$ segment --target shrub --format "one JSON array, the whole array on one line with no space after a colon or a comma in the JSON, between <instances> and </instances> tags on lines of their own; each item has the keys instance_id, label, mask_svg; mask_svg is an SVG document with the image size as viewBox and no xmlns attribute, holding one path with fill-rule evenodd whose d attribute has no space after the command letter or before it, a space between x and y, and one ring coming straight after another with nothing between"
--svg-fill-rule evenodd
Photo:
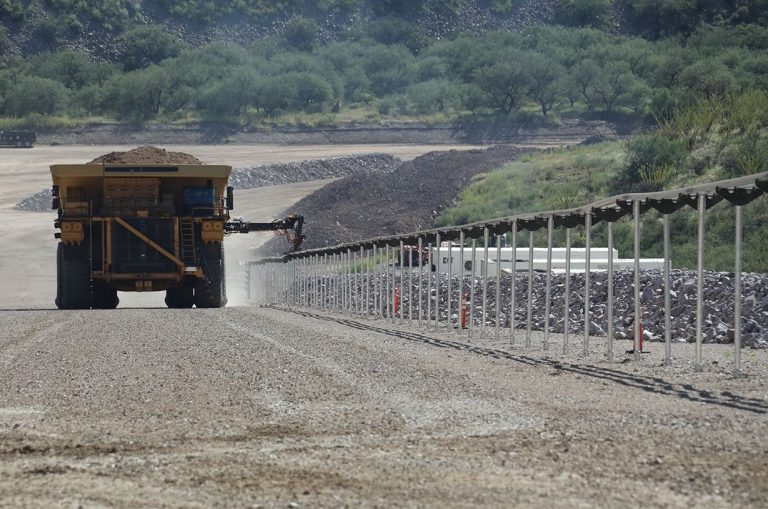
<instances>
[{"instance_id":1,"label":"shrub","mask_svg":"<svg viewBox=\"0 0 768 509\"><path fill-rule=\"evenodd\" d=\"M168 58L178 56L184 44L176 37L168 33L160 26L143 26L128 31L121 37L124 47L122 56L123 68L128 71L147 67Z\"/></svg>"},{"instance_id":2,"label":"shrub","mask_svg":"<svg viewBox=\"0 0 768 509\"><path fill-rule=\"evenodd\" d=\"M286 24L283 34L287 43L290 47L299 51L310 52L314 47L320 27L314 20L303 17L297 17Z\"/></svg>"},{"instance_id":3,"label":"shrub","mask_svg":"<svg viewBox=\"0 0 768 509\"><path fill-rule=\"evenodd\" d=\"M626 159L623 167L612 184L615 192L631 192L654 191L661 190L670 179L681 172L688 154L685 141L673 140L659 134L637 136L628 143Z\"/></svg>"}]
</instances>

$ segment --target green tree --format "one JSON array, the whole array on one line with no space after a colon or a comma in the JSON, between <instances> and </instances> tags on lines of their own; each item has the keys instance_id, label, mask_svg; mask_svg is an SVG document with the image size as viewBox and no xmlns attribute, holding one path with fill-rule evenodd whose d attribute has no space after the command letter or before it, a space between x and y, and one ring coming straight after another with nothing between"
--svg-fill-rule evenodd
<instances>
[{"instance_id":1,"label":"green tree","mask_svg":"<svg viewBox=\"0 0 768 509\"><path fill-rule=\"evenodd\" d=\"M8 19L16 21L23 19L25 12L23 2L16 0L0 0L0 20Z\"/></svg>"},{"instance_id":2,"label":"green tree","mask_svg":"<svg viewBox=\"0 0 768 509\"><path fill-rule=\"evenodd\" d=\"M163 68L153 65L146 69L134 71L113 77L105 85L104 103L106 109L115 113L118 118L134 121L143 121L155 117L160 111L170 83L168 74Z\"/></svg>"},{"instance_id":3,"label":"green tree","mask_svg":"<svg viewBox=\"0 0 768 509\"><path fill-rule=\"evenodd\" d=\"M283 34L288 46L298 51L309 52L314 48L318 32L320 31L320 26L312 19L300 16L289 21L286 25Z\"/></svg>"},{"instance_id":4,"label":"green tree","mask_svg":"<svg viewBox=\"0 0 768 509\"><path fill-rule=\"evenodd\" d=\"M622 62L612 62L605 65L601 70L600 75L595 84L595 89L607 111L611 112L626 99L626 95L632 88L637 86L637 80L627 64Z\"/></svg>"},{"instance_id":5,"label":"green tree","mask_svg":"<svg viewBox=\"0 0 768 509\"><path fill-rule=\"evenodd\" d=\"M29 66L29 73L42 77L59 81L69 88L80 88L91 80L97 65L93 63L88 55L84 53L75 52L67 49L63 49L52 53L45 53L37 56L32 59Z\"/></svg>"},{"instance_id":6,"label":"green tree","mask_svg":"<svg viewBox=\"0 0 768 509\"><path fill-rule=\"evenodd\" d=\"M255 103L259 78L253 70L246 67L232 68L229 76L215 85L200 99L199 106L213 116L226 116L231 115L237 117L246 111L248 107Z\"/></svg>"},{"instance_id":7,"label":"green tree","mask_svg":"<svg viewBox=\"0 0 768 509\"><path fill-rule=\"evenodd\" d=\"M478 70L475 75L474 83L487 94L491 106L503 113L508 114L518 110L522 104L529 89L530 79L526 68L525 61L521 54L517 57L504 62L500 62Z\"/></svg>"},{"instance_id":8,"label":"green tree","mask_svg":"<svg viewBox=\"0 0 768 509\"><path fill-rule=\"evenodd\" d=\"M64 86L56 81L35 76L26 76L19 79L9 90L4 99L4 111L8 114L16 116L22 116L34 113L45 115L50 115L63 105L67 98L67 92Z\"/></svg>"},{"instance_id":9,"label":"green tree","mask_svg":"<svg viewBox=\"0 0 768 509\"><path fill-rule=\"evenodd\" d=\"M437 111L443 111L448 107L452 107L457 108L460 104L461 94L459 88L452 81L444 80L432 80L415 84L407 88L406 95L414 112L420 114L431 113Z\"/></svg>"},{"instance_id":10,"label":"green tree","mask_svg":"<svg viewBox=\"0 0 768 509\"><path fill-rule=\"evenodd\" d=\"M630 0L629 5L629 11L633 19L634 25L639 32L651 38L656 38L666 35L673 35L679 32L690 32L700 20L700 10L698 4L699 0Z\"/></svg>"},{"instance_id":11,"label":"green tree","mask_svg":"<svg viewBox=\"0 0 768 509\"><path fill-rule=\"evenodd\" d=\"M700 94L709 99L719 97L723 97L727 91L733 87L734 82L734 78L731 72L726 66L719 62L712 59L702 59L685 68L681 73L679 80L682 87L689 90Z\"/></svg>"},{"instance_id":12,"label":"green tree","mask_svg":"<svg viewBox=\"0 0 768 509\"><path fill-rule=\"evenodd\" d=\"M269 116L273 116L289 108L293 91L288 89L288 85L282 77L277 76L275 77L268 77L257 82L255 94L255 106Z\"/></svg>"},{"instance_id":13,"label":"green tree","mask_svg":"<svg viewBox=\"0 0 768 509\"><path fill-rule=\"evenodd\" d=\"M287 73L283 78L292 94L290 102L292 109L312 113L321 111L333 98L333 91L328 81L319 76L305 73Z\"/></svg>"},{"instance_id":14,"label":"green tree","mask_svg":"<svg viewBox=\"0 0 768 509\"><path fill-rule=\"evenodd\" d=\"M599 93L596 87L601 71L599 66L593 61L589 59L585 59L577 64L571 69L570 76L570 80L578 89L587 106L590 111L595 108L597 99Z\"/></svg>"},{"instance_id":15,"label":"green tree","mask_svg":"<svg viewBox=\"0 0 768 509\"><path fill-rule=\"evenodd\" d=\"M184 44L177 38L166 31L159 25L149 25L135 28L124 33L122 37L123 50L121 59L124 69L128 71L147 67L154 63L158 63L167 58L178 56Z\"/></svg>"},{"instance_id":16,"label":"green tree","mask_svg":"<svg viewBox=\"0 0 768 509\"><path fill-rule=\"evenodd\" d=\"M528 60L526 67L527 75L528 73L529 96L538 103L542 111L542 114L546 117L556 101L562 96L565 86L564 79L566 72L564 68L556 62L550 59L535 56Z\"/></svg>"}]
</instances>

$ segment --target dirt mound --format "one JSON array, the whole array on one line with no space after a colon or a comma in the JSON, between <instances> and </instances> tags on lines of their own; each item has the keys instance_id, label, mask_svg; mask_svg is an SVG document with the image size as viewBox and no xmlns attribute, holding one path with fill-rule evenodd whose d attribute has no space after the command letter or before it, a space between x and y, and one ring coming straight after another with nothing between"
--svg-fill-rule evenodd
<instances>
[{"instance_id":1,"label":"dirt mound","mask_svg":"<svg viewBox=\"0 0 768 509\"><path fill-rule=\"evenodd\" d=\"M374 237L433 228L436 217L446 208L452 205L459 194L477 174L490 171L516 158L526 150L507 146L498 146L483 150L432 152L402 164L393 172L381 175L354 175L330 184L301 200L291 208L290 212L305 215L305 230L307 237L304 247L308 249L322 247ZM285 249L284 242L273 240L263 246L259 254L270 255L282 253Z\"/></svg>"},{"instance_id":2,"label":"dirt mound","mask_svg":"<svg viewBox=\"0 0 768 509\"><path fill-rule=\"evenodd\" d=\"M131 150L122 152L117 151L102 155L91 161L87 164L101 164L105 163L128 164L205 164L192 155L180 152L174 152L152 146L141 146Z\"/></svg>"}]
</instances>

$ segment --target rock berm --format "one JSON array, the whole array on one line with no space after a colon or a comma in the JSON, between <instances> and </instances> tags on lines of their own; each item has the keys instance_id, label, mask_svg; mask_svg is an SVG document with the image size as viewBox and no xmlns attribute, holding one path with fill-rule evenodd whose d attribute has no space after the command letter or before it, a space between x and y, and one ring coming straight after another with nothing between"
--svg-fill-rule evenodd
<instances>
[{"instance_id":1,"label":"rock berm","mask_svg":"<svg viewBox=\"0 0 768 509\"><path fill-rule=\"evenodd\" d=\"M732 343L734 339L734 299L733 274L707 271L704 275L704 314L702 338L705 343ZM742 339L745 346L756 348L768 348L768 274L743 273L742 290ZM671 337L673 342L695 342L696 320L696 272L682 269L671 272ZM641 308L645 341L664 341L664 279L661 271L643 271L641 275ZM617 271L614 275L614 336L618 339L633 339L634 323L633 271ZM592 272L591 277L590 335L605 336L607 332L607 272ZM471 287L474 291L473 322L477 326L483 321L482 297L484 279L464 277L461 291L459 276L453 276L451 285L452 323L458 324L458 305L460 291L468 296ZM582 335L584 329L584 274L573 274L570 281L569 332ZM446 322L448 314L448 277L441 273L440 291L436 292L435 275L431 274L431 295L427 292L428 284L425 270L422 288L422 310L425 316L430 307L434 321L435 301L439 299L440 320ZM555 333L564 332L564 274L553 274L549 330ZM542 331L545 323L545 274L534 272L532 298L532 329ZM352 296L357 298L354 309L368 309L371 314L374 308L374 295L381 287L361 273L354 277ZM526 328L528 273L518 273L515 280L515 328ZM503 327L509 327L512 277L506 274L502 278L500 290L501 309L500 316ZM401 291L401 301L404 309L414 309L414 320L418 311L418 270L413 271L411 292ZM485 320L488 325L495 325L496 277L488 279ZM333 292L327 294L328 303L335 301ZM377 275L381 278L380 284L386 286L386 276ZM370 295L366 306L360 295ZM401 288L399 274L395 279L395 286ZM329 282L328 288L338 288L334 282ZM405 282L407 287L409 279L406 271Z\"/></svg>"}]
</instances>

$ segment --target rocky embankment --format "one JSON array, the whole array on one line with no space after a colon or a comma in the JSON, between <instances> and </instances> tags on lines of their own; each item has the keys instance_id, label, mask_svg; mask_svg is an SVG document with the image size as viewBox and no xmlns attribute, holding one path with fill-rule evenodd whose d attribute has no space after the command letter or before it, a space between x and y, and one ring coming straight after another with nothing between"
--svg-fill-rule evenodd
<instances>
[{"instance_id":1,"label":"rocky embankment","mask_svg":"<svg viewBox=\"0 0 768 509\"><path fill-rule=\"evenodd\" d=\"M734 292L732 273L704 272L704 304L703 341L709 343L733 343ZM754 348L768 348L768 274L743 274L742 287L742 337L744 345ZM674 342L695 342L696 312L696 272L688 270L674 270L671 274L671 337ZM640 295L645 341L664 341L664 294L663 275L658 271L646 271L641 274L641 289ZM614 336L619 339L632 339L634 320L633 275L632 271L617 271L614 276ZM605 336L607 329L607 272L596 272L591 275L591 292L590 335ZM460 291L466 295L474 288L474 323L478 325L483 321L482 297L483 278L475 278L473 286L469 277L464 277L461 291L458 277L452 277L452 323L458 323L458 304ZM584 331L584 274L573 274L570 281L569 332L578 334ZM551 332L564 332L564 275L556 274L552 276L550 323ZM545 322L545 274L534 273L532 299L532 326L534 330L543 330ZM518 273L515 282L515 319L517 328L526 328L528 278L527 273ZM440 321L446 321L448 314L448 280L446 275L441 275L440 292L435 291L435 275L432 273L431 309L434 316L436 294L439 299ZM508 275L502 277L500 292L501 302L500 320L504 327L509 327L512 278ZM418 308L418 274L415 270L412 279L412 292L401 291L401 301L406 313L411 300L415 319ZM496 278L489 278L487 286L486 324L495 324L495 308ZM369 282L364 274L353 275L359 288L365 294L365 285L369 284L368 312L373 312L374 277ZM425 316L428 308L427 277L425 273L422 289L422 309ZM355 309L366 309L361 298ZM334 295L331 291L327 297L333 303ZM397 287L401 284L398 276L394 279ZM329 288L336 288L335 282L330 282ZM361 295L360 290L354 290L354 295ZM406 272L405 281L407 286L409 278ZM380 276L385 284L386 276Z\"/></svg>"},{"instance_id":2,"label":"rocky embankment","mask_svg":"<svg viewBox=\"0 0 768 509\"><path fill-rule=\"evenodd\" d=\"M389 173L395 170L402 162L399 158L386 154L367 154L358 156L346 156L286 163L234 169L230 177L230 184L238 189L243 189L290 183L346 177L354 175L379 175Z\"/></svg>"}]
</instances>

